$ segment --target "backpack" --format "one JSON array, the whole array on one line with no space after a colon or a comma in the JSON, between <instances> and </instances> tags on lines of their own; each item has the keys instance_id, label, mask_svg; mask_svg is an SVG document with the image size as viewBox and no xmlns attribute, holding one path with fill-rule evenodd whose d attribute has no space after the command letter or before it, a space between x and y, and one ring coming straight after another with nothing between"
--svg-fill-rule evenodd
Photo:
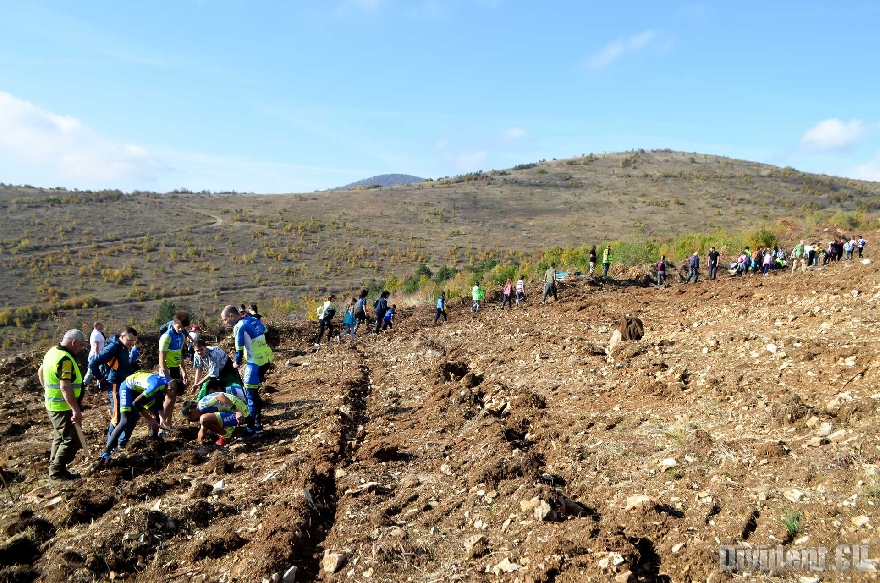
<instances>
[{"instance_id":1,"label":"backpack","mask_svg":"<svg viewBox=\"0 0 880 583\"><path fill-rule=\"evenodd\" d=\"M348 326L352 326L355 322L355 317L353 313L353 309L347 309L343 321L343 325Z\"/></svg>"},{"instance_id":2,"label":"backpack","mask_svg":"<svg viewBox=\"0 0 880 583\"><path fill-rule=\"evenodd\" d=\"M659 261L656 267L657 271L665 271L665 262L661 261Z\"/></svg>"},{"instance_id":3,"label":"backpack","mask_svg":"<svg viewBox=\"0 0 880 583\"><path fill-rule=\"evenodd\" d=\"M166 333L167 331L173 327L173 320L171 320L162 325L159 329L159 334L161 335Z\"/></svg>"}]
</instances>

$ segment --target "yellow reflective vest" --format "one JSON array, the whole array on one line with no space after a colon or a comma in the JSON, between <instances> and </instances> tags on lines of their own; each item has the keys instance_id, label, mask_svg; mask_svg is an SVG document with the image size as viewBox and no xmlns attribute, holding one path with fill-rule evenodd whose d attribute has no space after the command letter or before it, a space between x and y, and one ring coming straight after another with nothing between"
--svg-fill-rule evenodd
<instances>
[{"instance_id":1,"label":"yellow reflective vest","mask_svg":"<svg viewBox=\"0 0 880 583\"><path fill-rule=\"evenodd\" d=\"M82 376L78 366L70 352L59 345L50 349L44 357L42 365L42 372L45 397L45 405L48 411L67 411L71 410L62 393L60 386L62 380L71 381L75 397L79 398L82 386Z\"/></svg>"}]
</instances>

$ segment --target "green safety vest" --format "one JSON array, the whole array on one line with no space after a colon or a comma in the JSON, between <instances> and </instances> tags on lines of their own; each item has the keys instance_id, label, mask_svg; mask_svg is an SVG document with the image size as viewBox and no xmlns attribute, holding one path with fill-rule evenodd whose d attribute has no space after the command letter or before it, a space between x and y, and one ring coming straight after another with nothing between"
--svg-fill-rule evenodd
<instances>
[{"instance_id":1,"label":"green safety vest","mask_svg":"<svg viewBox=\"0 0 880 583\"><path fill-rule=\"evenodd\" d=\"M172 328L160 337L159 346L159 350L165 352L165 367L170 368L179 367L183 359L182 351L186 341L186 332L184 331L179 334Z\"/></svg>"},{"instance_id":2,"label":"green safety vest","mask_svg":"<svg viewBox=\"0 0 880 583\"><path fill-rule=\"evenodd\" d=\"M66 401L60 388L61 379L57 376L61 362L65 359L69 359L72 364L73 377L71 380L75 397L80 398L82 383L82 375L76 362L70 353L56 346L50 349L43 358L42 371L45 396L45 405L48 411L68 411L72 409Z\"/></svg>"}]
</instances>

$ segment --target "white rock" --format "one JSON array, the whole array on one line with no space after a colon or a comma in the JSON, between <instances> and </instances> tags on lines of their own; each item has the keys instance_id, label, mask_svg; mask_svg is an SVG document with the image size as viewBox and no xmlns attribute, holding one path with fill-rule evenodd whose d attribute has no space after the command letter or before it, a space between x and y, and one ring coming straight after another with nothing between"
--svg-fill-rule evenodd
<instances>
[{"instance_id":1,"label":"white rock","mask_svg":"<svg viewBox=\"0 0 880 583\"><path fill-rule=\"evenodd\" d=\"M846 358L845 357L844 362L846 366L851 367L855 366L857 358L856 356L850 356Z\"/></svg>"},{"instance_id":2,"label":"white rock","mask_svg":"<svg viewBox=\"0 0 880 583\"><path fill-rule=\"evenodd\" d=\"M783 496L788 500L792 502L800 502L804 498L805 494L804 492L794 488L783 492Z\"/></svg>"},{"instance_id":3,"label":"white rock","mask_svg":"<svg viewBox=\"0 0 880 583\"><path fill-rule=\"evenodd\" d=\"M816 431L816 435L821 437L825 437L829 435L833 432L833 425L828 422L823 422Z\"/></svg>"},{"instance_id":4,"label":"white rock","mask_svg":"<svg viewBox=\"0 0 880 583\"><path fill-rule=\"evenodd\" d=\"M641 494L643 495L634 495L627 497L626 503L625 510L629 511L642 506L647 505L656 505L656 503L651 497Z\"/></svg>"},{"instance_id":5,"label":"white rock","mask_svg":"<svg viewBox=\"0 0 880 583\"><path fill-rule=\"evenodd\" d=\"M676 467L678 466L678 462L673 458L669 457L659 461L660 468L664 470Z\"/></svg>"},{"instance_id":6,"label":"white rock","mask_svg":"<svg viewBox=\"0 0 880 583\"><path fill-rule=\"evenodd\" d=\"M828 435L827 439L832 442L838 443L842 441L846 438L847 433L845 429L841 429Z\"/></svg>"},{"instance_id":7,"label":"white rock","mask_svg":"<svg viewBox=\"0 0 880 583\"><path fill-rule=\"evenodd\" d=\"M678 543L674 545L673 545L671 549L672 554L677 554L685 545L684 543Z\"/></svg>"},{"instance_id":8,"label":"white rock","mask_svg":"<svg viewBox=\"0 0 880 583\"><path fill-rule=\"evenodd\" d=\"M285 572L282 578L282 583L295 583L296 579L297 568L296 566L292 566Z\"/></svg>"},{"instance_id":9,"label":"white rock","mask_svg":"<svg viewBox=\"0 0 880 583\"><path fill-rule=\"evenodd\" d=\"M538 506L534 510L534 515L537 520L542 521L553 521L555 518L555 513L552 509L550 505L545 501L541 500Z\"/></svg>"},{"instance_id":10,"label":"white rock","mask_svg":"<svg viewBox=\"0 0 880 583\"><path fill-rule=\"evenodd\" d=\"M219 492L225 489L226 485L224 480L220 480L220 481L214 484L213 485L213 491L215 492Z\"/></svg>"},{"instance_id":11,"label":"white rock","mask_svg":"<svg viewBox=\"0 0 880 583\"><path fill-rule=\"evenodd\" d=\"M621 343L622 336L619 330L615 330L612 334L609 343L608 352L609 354L614 351L616 347Z\"/></svg>"},{"instance_id":12,"label":"white rock","mask_svg":"<svg viewBox=\"0 0 880 583\"><path fill-rule=\"evenodd\" d=\"M862 264L867 265L871 263L871 260L866 258L861 261Z\"/></svg>"},{"instance_id":13,"label":"white rock","mask_svg":"<svg viewBox=\"0 0 880 583\"><path fill-rule=\"evenodd\" d=\"M821 579L819 577L811 576L800 576L798 580L799 583L820 583Z\"/></svg>"},{"instance_id":14,"label":"white rock","mask_svg":"<svg viewBox=\"0 0 880 583\"><path fill-rule=\"evenodd\" d=\"M766 346L767 351L771 353L771 354L775 354L776 353L778 349L776 345L769 342Z\"/></svg>"},{"instance_id":15,"label":"white rock","mask_svg":"<svg viewBox=\"0 0 880 583\"><path fill-rule=\"evenodd\" d=\"M868 525L870 520L868 516L864 515L851 518L851 522L855 527L860 528L864 527Z\"/></svg>"},{"instance_id":16,"label":"white rock","mask_svg":"<svg viewBox=\"0 0 880 583\"><path fill-rule=\"evenodd\" d=\"M609 553L609 557L613 566L619 566L623 564L625 560L619 553L613 552Z\"/></svg>"},{"instance_id":17,"label":"white rock","mask_svg":"<svg viewBox=\"0 0 880 583\"><path fill-rule=\"evenodd\" d=\"M808 536L797 538L794 542L795 545L803 545L807 543L810 539L810 537Z\"/></svg>"},{"instance_id":18,"label":"white rock","mask_svg":"<svg viewBox=\"0 0 880 583\"><path fill-rule=\"evenodd\" d=\"M516 563L511 563L509 559L504 558L497 564L491 569L495 575L499 575L503 573L512 573L516 571L520 568Z\"/></svg>"},{"instance_id":19,"label":"white rock","mask_svg":"<svg viewBox=\"0 0 880 583\"><path fill-rule=\"evenodd\" d=\"M335 573L344 566L347 561L349 556L347 552L337 553L333 553L326 550L321 562L322 569L327 573Z\"/></svg>"},{"instance_id":20,"label":"white rock","mask_svg":"<svg viewBox=\"0 0 880 583\"><path fill-rule=\"evenodd\" d=\"M526 512L536 509L539 505L541 501L537 496L529 500L521 500L520 503L521 511Z\"/></svg>"}]
</instances>

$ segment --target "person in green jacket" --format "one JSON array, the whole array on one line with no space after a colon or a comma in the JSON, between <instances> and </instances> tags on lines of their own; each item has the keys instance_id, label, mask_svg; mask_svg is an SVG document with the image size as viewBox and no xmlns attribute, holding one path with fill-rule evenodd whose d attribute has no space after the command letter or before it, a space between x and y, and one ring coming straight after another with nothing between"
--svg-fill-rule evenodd
<instances>
[{"instance_id":1,"label":"person in green jacket","mask_svg":"<svg viewBox=\"0 0 880 583\"><path fill-rule=\"evenodd\" d=\"M472 290L472 297L473 303L472 308L472 312L476 313L480 311L481 303L485 298L485 294L479 283L475 283L475 284Z\"/></svg>"},{"instance_id":2,"label":"person in green jacket","mask_svg":"<svg viewBox=\"0 0 880 583\"><path fill-rule=\"evenodd\" d=\"M604 269L603 278L607 278L609 269L612 262L612 258L610 245L606 245L605 249L603 251L603 267Z\"/></svg>"}]
</instances>

